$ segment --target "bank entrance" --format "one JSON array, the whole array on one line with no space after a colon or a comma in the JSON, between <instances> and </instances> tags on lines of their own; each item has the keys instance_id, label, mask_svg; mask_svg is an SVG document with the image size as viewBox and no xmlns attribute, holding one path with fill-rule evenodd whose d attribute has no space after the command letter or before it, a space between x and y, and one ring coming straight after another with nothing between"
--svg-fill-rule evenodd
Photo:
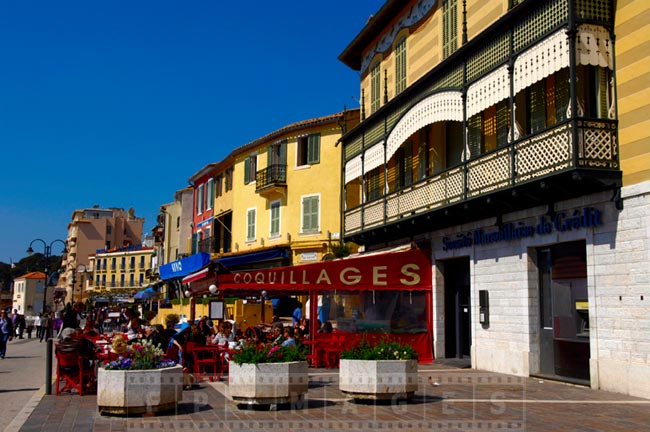
<instances>
[{"instance_id":1,"label":"bank entrance","mask_svg":"<svg viewBox=\"0 0 650 432\"><path fill-rule=\"evenodd\" d=\"M540 367L539 374L567 381L576 381L589 385L589 358L590 352L587 283L586 248L585 240L558 244L538 249L537 256L539 273L540 335Z\"/></svg>"}]
</instances>

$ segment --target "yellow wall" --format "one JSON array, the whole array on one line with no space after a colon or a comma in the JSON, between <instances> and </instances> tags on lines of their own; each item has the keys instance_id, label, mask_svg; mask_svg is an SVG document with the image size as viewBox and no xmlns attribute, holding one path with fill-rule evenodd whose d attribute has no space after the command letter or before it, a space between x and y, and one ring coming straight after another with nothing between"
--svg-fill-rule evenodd
<instances>
[{"instance_id":1,"label":"yellow wall","mask_svg":"<svg viewBox=\"0 0 650 432\"><path fill-rule=\"evenodd\" d=\"M238 328L244 330L249 326L253 326L261 323L261 304L246 304L240 299L235 303L226 305L225 319L234 320ZM190 315L190 304L184 305L172 305L172 308L159 309L159 312L151 322L152 325L158 324L165 325L167 315L174 314L179 316L184 315L189 319ZM209 316L209 305L199 304L195 304L195 319L204 316ZM265 300L265 312L264 319L267 323L271 322L273 315L273 306L271 300Z\"/></svg>"},{"instance_id":2,"label":"yellow wall","mask_svg":"<svg viewBox=\"0 0 650 432\"><path fill-rule=\"evenodd\" d=\"M341 128L333 121L325 124L301 128L290 132L258 146L236 157L234 174L233 201L233 252L252 251L264 247L290 245L294 253L293 264L301 263L302 252L316 252L318 261L327 251L328 231L335 237L340 230L341 146L335 146L341 135ZM282 139L287 139L287 188L268 195L263 195L255 191L255 182L244 185L244 162L252 153L257 153L257 172L267 167L267 147ZM320 232L306 234L301 232L301 218L302 200L304 195L320 195ZM320 163L297 167L297 151L298 137L320 132ZM280 215L280 236L270 238L270 203L276 200L281 200ZM247 211L251 208L256 208L256 240L248 243L246 239L247 223ZM358 122L358 111L351 111L347 126L352 127Z\"/></svg>"},{"instance_id":3,"label":"yellow wall","mask_svg":"<svg viewBox=\"0 0 650 432\"><path fill-rule=\"evenodd\" d=\"M623 171L623 182L625 186L650 180L650 76L648 72L650 64L650 11L647 0L619 0L617 3L615 28L616 36L616 69L618 104L619 132L621 167Z\"/></svg>"},{"instance_id":4,"label":"yellow wall","mask_svg":"<svg viewBox=\"0 0 650 432\"><path fill-rule=\"evenodd\" d=\"M408 34L407 43L407 86L411 85L436 66L442 61L442 2L437 2L432 11L423 19L410 28L400 30L392 45L399 40L402 34ZM508 9L508 0L485 0L478 2L467 2L467 26L468 40L470 40L506 13ZM381 101L380 105L384 105L384 70L388 74L388 96L389 100L395 97L395 63L394 52L392 48L374 58L382 58L381 71ZM361 87L365 93L365 112L368 117L371 113L371 96L370 67L362 74ZM461 0L457 0L458 35L457 40L459 49L462 43L462 23L463 17ZM369 44L368 49L374 49L375 45L385 35L382 34ZM397 17L386 27L386 31L392 29L393 24L401 17ZM409 5L416 4L412 0ZM410 6L404 10L410 10Z\"/></svg>"},{"instance_id":5,"label":"yellow wall","mask_svg":"<svg viewBox=\"0 0 650 432\"><path fill-rule=\"evenodd\" d=\"M164 257L161 263L166 264L176 260L177 258L177 250L180 254L180 227L177 227L177 221L181 214L181 205L179 201L175 201L164 205L165 218L163 250Z\"/></svg>"}]
</instances>

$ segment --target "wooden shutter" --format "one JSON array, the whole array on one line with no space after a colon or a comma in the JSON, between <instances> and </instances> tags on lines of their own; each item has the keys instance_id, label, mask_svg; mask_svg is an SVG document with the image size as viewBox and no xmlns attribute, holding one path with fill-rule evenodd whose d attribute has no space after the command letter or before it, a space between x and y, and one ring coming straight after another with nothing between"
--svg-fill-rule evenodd
<instances>
[{"instance_id":1,"label":"wooden shutter","mask_svg":"<svg viewBox=\"0 0 650 432\"><path fill-rule=\"evenodd\" d=\"M250 158L246 158L244 162L244 183L247 184L250 182Z\"/></svg>"},{"instance_id":2,"label":"wooden shutter","mask_svg":"<svg viewBox=\"0 0 650 432\"><path fill-rule=\"evenodd\" d=\"M320 134L313 134L308 137L308 145L307 164L318 164L320 160Z\"/></svg>"}]
</instances>

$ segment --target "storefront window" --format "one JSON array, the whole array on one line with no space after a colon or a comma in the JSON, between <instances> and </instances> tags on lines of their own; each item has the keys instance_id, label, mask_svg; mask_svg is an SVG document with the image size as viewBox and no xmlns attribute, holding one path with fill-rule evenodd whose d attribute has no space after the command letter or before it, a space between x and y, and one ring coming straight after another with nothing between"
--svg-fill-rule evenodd
<instances>
[{"instance_id":1,"label":"storefront window","mask_svg":"<svg viewBox=\"0 0 650 432\"><path fill-rule=\"evenodd\" d=\"M355 333L412 334L427 332L426 321L425 292L421 291L361 291L357 292L346 292L326 294L318 297L318 315L321 323L329 321L336 330Z\"/></svg>"}]
</instances>

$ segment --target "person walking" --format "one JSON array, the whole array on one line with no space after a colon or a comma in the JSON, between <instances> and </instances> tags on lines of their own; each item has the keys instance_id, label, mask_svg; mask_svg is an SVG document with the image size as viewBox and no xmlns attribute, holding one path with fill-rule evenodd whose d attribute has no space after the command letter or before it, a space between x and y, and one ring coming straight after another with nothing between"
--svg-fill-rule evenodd
<instances>
[{"instance_id":1,"label":"person walking","mask_svg":"<svg viewBox=\"0 0 650 432\"><path fill-rule=\"evenodd\" d=\"M23 340L24 336L23 336L26 326L26 319L24 314L20 314L18 318L18 338Z\"/></svg>"},{"instance_id":2,"label":"person walking","mask_svg":"<svg viewBox=\"0 0 650 432\"><path fill-rule=\"evenodd\" d=\"M63 317L63 313L61 312L57 312L57 313L52 315L54 315L53 326L52 324L53 334L58 337L62 329Z\"/></svg>"},{"instance_id":3,"label":"person walking","mask_svg":"<svg viewBox=\"0 0 650 432\"><path fill-rule=\"evenodd\" d=\"M12 320L8 318L7 313L4 309L0 313L0 359L4 359L6 354L7 342L12 340L14 332Z\"/></svg>"},{"instance_id":4,"label":"person walking","mask_svg":"<svg viewBox=\"0 0 650 432\"><path fill-rule=\"evenodd\" d=\"M41 332L40 341L41 343L44 339L47 340L50 336L51 338L52 321L50 318L49 312L48 314L46 311L41 319L41 325L42 327Z\"/></svg>"},{"instance_id":5,"label":"person walking","mask_svg":"<svg viewBox=\"0 0 650 432\"><path fill-rule=\"evenodd\" d=\"M42 313L40 313L36 315L34 322L34 326L36 329L36 338L40 339L41 337L42 325L41 321L42 315Z\"/></svg>"}]
</instances>

